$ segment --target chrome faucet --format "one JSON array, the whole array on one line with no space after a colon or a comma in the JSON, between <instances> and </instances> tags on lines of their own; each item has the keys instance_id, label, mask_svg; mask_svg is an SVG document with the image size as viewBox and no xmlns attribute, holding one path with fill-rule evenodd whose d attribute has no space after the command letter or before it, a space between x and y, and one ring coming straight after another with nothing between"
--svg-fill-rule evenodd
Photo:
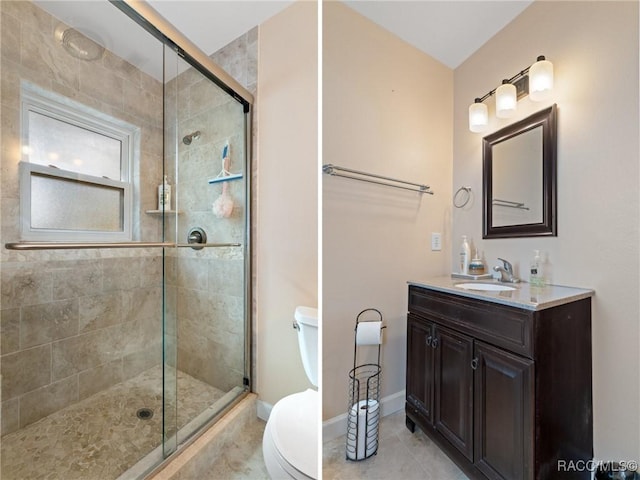
<instances>
[{"instance_id":1,"label":"chrome faucet","mask_svg":"<svg viewBox=\"0 0 640 480\"><path fill-rule=\"evenodd\" d=\"M513 268L512 264L508 261L501 258L497 259L503 262L503 266L499 265L494 266L493 270L500 273L500 281L510 283L519 283L520 279L515 276L513 272Z\"/></svg>"}]
</instances>

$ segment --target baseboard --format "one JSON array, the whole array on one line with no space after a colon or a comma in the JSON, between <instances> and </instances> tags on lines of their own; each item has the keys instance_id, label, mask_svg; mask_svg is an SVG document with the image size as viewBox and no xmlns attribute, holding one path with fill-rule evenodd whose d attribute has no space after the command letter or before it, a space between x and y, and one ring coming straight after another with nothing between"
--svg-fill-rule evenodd
<instances>
[{"instance_id":1,"label":"baseboard","mask_svg":"<svg viewBox=\"0 0 640 480\"><path fill-rule=\"evenodd\" d=\"M273 405L267 403L261 400L257 400L257 405L256 403L257 411L257 417L266 422L268 419L270 415Z\"/></svg>"},{"instance_id":2,"label":"baseboard","mask_svg":"<svg viewBox=\"0 0 640 480\"><path fill-rule=\"evenodd\" d=\"M323 442L334 439L346 434L347 426L347 414L345 413L323 422L323 434L322 438ZM405 400L405 390L396 393L382 398L380 402L381 408L381 414L383 417L394 413L404 408Z\"/></svg>"}]
</instances>

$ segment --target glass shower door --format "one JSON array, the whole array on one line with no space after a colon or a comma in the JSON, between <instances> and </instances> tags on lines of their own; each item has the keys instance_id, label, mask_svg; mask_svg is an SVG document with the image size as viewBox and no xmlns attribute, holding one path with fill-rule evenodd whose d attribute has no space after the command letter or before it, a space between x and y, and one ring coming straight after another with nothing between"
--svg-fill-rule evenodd
<instances>
[{"instance_id":1,"label":"glass shower door","mask_svg":"<svg viewBox=\"0 0 640 480\"><path fill-rule=\"evenodd\" d=\"M1 1L0 14L9 38L21 38L21 48L4 41L0 60L3 95L0 113L13 127L2 134L7 147L1 159L3 200L0 259L2 287L0 360L1 422L0 475L3 479L46 478L141 478L178 448L179 444L248 389L246 281L249 261L247 159L248 110L213 77L191 67L154 25L135 13L136 2L76 2L70 11L64 2ZM90 18L94 27L106 28L104 37L131 39L125 52L112 45L101 45L82 34ZM158 210L158 186L166 176L173 189L171 203ZM34 229L48 235L37 239L23 235L25 199ZM206 242L199 250L192 249L187 237L195 226ZM90 165L103 167L105 150L114 151L112 171L85 169ZM109 140L90 152L80 147L102 137ZM96 59L78 58L82 45L96 52ZM214 215L213 204L219 196L220 216ZM37 191L46 193L42 202Z\"/></svg>"},{"instance_id":2,"label":"glass shower door","mask_svg":"<svg viewBox=\"0 0 640 480\"><path fill-rule=\"evenodd\" d=\"M246 349L248 245L247 170L247 141L248 115L246 107L173 51L168 53L174 74L165 80L165 172L172 189L172 197L164 223L164 239L176 243L177 247L165 249L165 371L169 373L165 379L165 453L169 453L249 389Z\"/></svg>"},{"instance_id":3,"label":"glass shower door","mask_svg":"<svg viewBox=\"0 0 640 480\"><path fill-rule=\"evenodd\" d=\"M156 452L162 438L162 238L161 217L155 214L157 178L162 178L163 94L162 43L107 1L75 2L72 9L64 2L2 1L0 7L3 29L2 54L0 60L3 102L0 108L3 119L15 127L3 132L2 183L1 273L2 287L0 361L2 416L0 477L6 480L49 478L119 478ZM139 55L98 39L130 38ZM30 233L24 230L27 211L32 219ZM6 38L18 38L25 34L18 48ZM81 58L90 50L96 58ZM96 34L90 38L82 34L87 30Z\"/></svg>"}]
</instances>

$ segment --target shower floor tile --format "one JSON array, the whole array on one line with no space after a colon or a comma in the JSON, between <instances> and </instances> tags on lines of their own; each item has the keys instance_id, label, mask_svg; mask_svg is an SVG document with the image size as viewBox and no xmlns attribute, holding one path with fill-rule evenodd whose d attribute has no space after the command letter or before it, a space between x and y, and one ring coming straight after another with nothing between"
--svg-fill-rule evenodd
<instances>
[{"instance_id":1,"label":"shower floor tile","mask_svg":"<svg viewBox=\"0 0 640 480\"><path fill-rule=\"evenodd\" d=\"M2 437L1 446L1 480L47 479L56 480L108 480L117 478L161 443L162 435L162 367L158 366L38 421L18 431ZM179 371L177 378L180 394L178 401L178 428L182 427L217 400L223 396L224 392ZM141 408L151 408L154 412L152 419L140 420L135 413Z\"/></svg>"}]
</instances>

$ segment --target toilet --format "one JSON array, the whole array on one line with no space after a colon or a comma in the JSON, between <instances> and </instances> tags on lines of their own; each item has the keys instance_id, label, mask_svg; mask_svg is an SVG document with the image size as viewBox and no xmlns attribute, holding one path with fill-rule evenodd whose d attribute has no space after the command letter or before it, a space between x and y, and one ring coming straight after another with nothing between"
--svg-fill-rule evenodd
<instances>
[{"instance_id":1,"label":"toilet","mask_svg":"<svg viewBox=\"0 0 640 480\"><path fill-rule=\"evenodd\" d=\"M284 397L273 406L266 425L263 438L263 456L267 470L272 480L291 479L317 479L318 471L318 439L319 395L316 390L309 389ZM314 308L301 306L296 308L294 316L294 327L297 331L300 354L306 374L312 384L317 387L318 382L318 311Z\"/></svg>"}]
</instances>

